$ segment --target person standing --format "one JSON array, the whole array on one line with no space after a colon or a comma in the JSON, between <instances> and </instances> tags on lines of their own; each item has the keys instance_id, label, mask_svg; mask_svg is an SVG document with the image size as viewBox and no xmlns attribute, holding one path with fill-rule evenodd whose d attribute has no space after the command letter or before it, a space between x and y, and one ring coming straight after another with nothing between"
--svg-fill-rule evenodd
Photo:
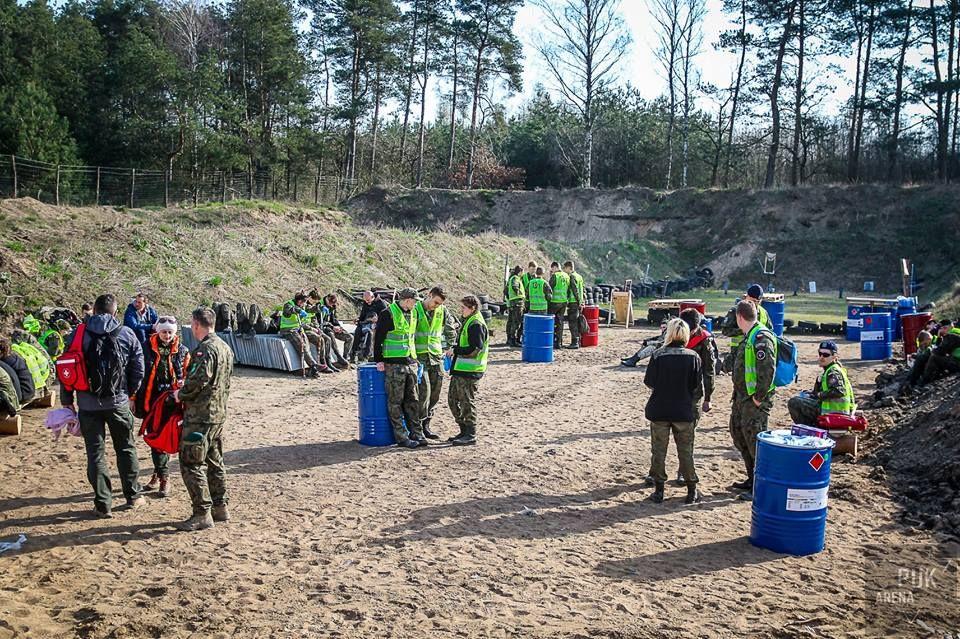
<instances>
[{"instance_id":1,"label":"person standing","mask_svg":"<svg viewBox=\"0 0 960 639\"><path fill-rule=\"evenodd\" d=\"M731 413L729 425L734 445L740 453L747 473L747 480L736 483L732 487L746 491L740 497L746 500L752 500L755 460L756 436L766 430L775 390L775 377L777 354L777 344L775 335L757 321L757 306L749 300L743 300L735 307L738 326L745 337L735 351L732 373L733 388Z\"/></svg>"},{"instance_id":2,"label":"person standing","mask_svg":"<svg viewBox=\"0 0 960 639\"><path fill-rule=\"evenodd\" d=\"M788 410L795 424L816 426L818 417L822 414L838 414L853 415L856 409L856 405L853 390L846 370L839 361L837 343L828 340L820 343L818 350L818 364L823 370L810 392L792 397L788 402Z\"/></svg>"},{"instance_id":3,"label":"person standing","mask_svg":"<svg viewBox=\"0 0 960 639\"><path fill-rule=\"evenodd\" d=\"M479 309L480 302L476 296L469 295L461 299L461 313L463 320L456 346L448 350L447 355L453 358L450 384L448 392L448 403L454 418L460 429L459 434L448 439L455 446L476 444L477 415L476 410L476 395L480 380L487 368L489 345L489 333Z\"/></svg>"},{"instance_id":4,"label":"person standing","mask_svg":"<svg viewBox=\"0 0 960 639\"><path fill-rule=\"evenodd\" d=\"M180 525L182 530L193 531L209 528L216 522L225 522L229 520L222 438L226 417L234 359L233 351L215 332L216 315L211 308L201 307L192 312L191 330L199 346L190 354L190 361L183 387L174 391L174 398L183 404L183 427L179 454L182 478L192 504L192 515Z\"/></svg>"},{"instance_id":5,"label":"person standing","mask_svg":"<svg viewBox=\"0 0 960 639\"><path fill-rule=\"evenodd\" d=\"M570 279L568 274L560 269L559 263L555 261L550 264L551 275L549 285L552 292L549 298L550 304L547 312L555 316L554 333L554 349L562 347L563 335L563 325L566 314Z\"/></svg>"},{"instance_id":6,"label":"person standing","mask_svg":"<svg viewBox=\"0 0 960 639\"><path fill-rule=\"evenodd\" d=\"M446 294L443 288L439 285L432 288L425 299L416 303L414 310L416 321L415 343L417 359L422 369L419 380L418 391L420 403L421 427L425 438L436 440L440 437L430 429L430 423L441 394L443 382L443 344L453 345L457 337L457 332L453 322L444 305Z\"/></svg>"},{"instance_id":7,"label":"person standing","mask_svg":"<svg viewBox=\"0 0 960 639\"><path fill-rule=\"evenodd\" d=\"M668 322L664 346L653 353L645 371L644 384L653 390L645 408L645 417L650 421L651 443L651 473L655 488L650 499L658 504L663 501L665 484L667 477L664 463L672 431L677 450L680 469L688 489L686 504L692 504L702 501L697 486L699 479L696 474L693 455L696 421L694 406L703 395L701 362L700 357L686 346L690 339L690 329L682 319L674 318Z\"/></svg>"},{"instance_id":8,"label":"person standing","mask_svg":"<svg viewBox=\"0 0 960 639\"><path fill-rule=\"evenodd\" d=\"M86 366L89 387L87 391L68 391L61 385L60 396L61 405L72 409L77 415L86 450L88 479L94 491L94 515L103 518L112 517L112 487L105 458L105 436L108 429L116 454L118 471L127 507L133 509L145 504L139 480L139 469L134 432L133 399L144 378L144 360L142 347L133 330L116 320L117 302L112 294L99 295L94 304L94 314L70 335L66 343L72 345L78 331L83 329L81 346Z\"/></svg>"},{"instance_id":9,"label":"person standing","mask_svg":"<svg viewBox=\"0 0 960 639\"><path fill-rule=\"evenodd\" d=\"M144 351L145 378L135 397L135 416L143 418L153 410L156 398L162 393L182 387L189 364L190 358L189 349L180 342L176 317L171 316L160 316ZM151 448L151 457L154 469L151 479L144 488L147 492L159 489L158 494L161 498L169 495L169 455Z\"/></svg>"},{"instance_id":10,"label":"person standing","mask_svg":"<svg viewBox=\"0 0 960 639\"><path fill-rule=\"evenodd\" d=\"M530 289L529 285L530 281L536 277L536 273L538 268L536 262L532 260L528 262L527 269L521 276L521 282L523 286L525 294L525 298L523 308L523 316L531 312L529 299ZM518 345L522 345L523 325L523 318L521 317L520 325L517 338Z\"/></svg>"},{"instance_id":11,"label":"person standing","mask_svg":"<svg viewBox=\"0 0 960 639\"><path fill-rule=\"evenodd\" d=\"M132 330L143 348L146 344L146 341L153 332L153 328L159 318L157 312L153 307L149 305L149 299L144 293L138 292L126 309L124 316L124 325Z\"/></svg>"},{"instance_id":12,"label":"person standing","mask_svg":"<svg viewBox=\"0 0 960 639\"><path fill-rule=\"evenodd\" d=\"M384 372L388 412L397 446L413 449L428 443L422 430L418 386L420 371L416 355L415 335L417 323L413 310L418 300L417 291L411 288L405 288L398 291L397 300L381 312L375 323L374 344L374 360L379 371Z\"/></svg>"},{"instance_id":13,"label":"person standing","mask_svg":"<svg viewBox=\"0 0 960 639\"><path fill-rule=\"evenodd\" d=\"M563 266L563 272L567 274L569 280L568 297L566 314L569 330L571 334L571 343L567 348L572 349L580 349L580 317L586 300L583 277L576 273L573 261L566 261Z\"/></svg>"},{"instance_id":14,"label":"person standing","mask_svg":"<svg viewBox=\"0 0 960 639\"><path fill-rule=\"evenodd\" d=\"M549 313L549 300L552 296L553 292L550 286L544 279L544 272L542 267L536 267L535 275L530 281L527 290L528 312L534 314L539 314L544 315Z\"/></svg>"},{"instance_id":15,"label":"person standing","mask_svg":"<svg viewBox=\"0 0 960 639\"><path fill-rule=\"evenodd\" d=\"M520 341L522 331L523 313L525 304L526 290L522 282L521 274L522 268L517 264L512 270L505 284L505 300L508 306L508 317L506 330L507 336L507 346L516 347L521 345Z\"/></svg>"},{"instance_id":16,"label":"person standing","mask_svg":"<svg viewBox=\"0 0 960 639\"><path fill-rule=\"evenodd\" d=\"M690 329L690 339L685 347L696 353L700 359L703 384L702 388L703 394L695 397L692 407L694 419L692 428L696 431L703 414L711 410L711 401L715 386L717 357L718 349L713 336L703 325L703 317L696 308L688 308L681 312L680 317ZM679 473L676 479L677 484L681 484L685 481Z\"/></svg>"}]
</instances>

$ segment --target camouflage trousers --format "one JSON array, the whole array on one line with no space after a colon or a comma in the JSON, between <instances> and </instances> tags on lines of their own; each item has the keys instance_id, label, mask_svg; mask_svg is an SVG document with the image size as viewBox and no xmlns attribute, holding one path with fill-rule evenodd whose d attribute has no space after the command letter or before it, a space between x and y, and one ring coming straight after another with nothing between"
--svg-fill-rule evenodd
<instances>
[{"instance_id":1,"label":"camouflage trousers","mask_svg":"<svg viewBox=\"0 0 960 639\"><path fill-rule=\"evenodd\" d=\"M581 310L579 304L573 303L567 304L566 317L572 340L572 344L579 345L580 341L580 322Z\"/></svg>"},{"instance_id":2,"label":"camouflage trousers","mask_svg":"<svg viewBox=\"0 0 960 639\"><path fill-rule=\"evenodd\" d=\"M548 307L548 314L554 315L554 346L557 347L562 346L564 328L564 322L566 315L567 307L567 303L550 303Z\"/></svg>"},{"instance_id":3,"label":"camouflage trousers","mask_svg":"<svg viewBox=\"0 0 960 639\"><path fill-rule=\"evenodd\" d=\"M771 395L758 408L754 403L752 398L735 396L731 408L731 413L729 425L730 432L734 445L740 453L746 470L749 476L753 476L755 462L756 438L759 433L767 430L768 421L772 403Z\"/></svg>"},{"instance_id":4,"label":"camouflage trousers","mask_svg":"<svg viewBox=\"0 0 960 639\"><path fill-rule=\"evenodd\" d=\"M475 436L477 423L476 404L476 395L480 379L457 376L451 376L448 393L448 404L454 418L460 429L459 436Z\"/></svg>"},{"instance_id":5,"label":"camouflage trousers","mask_svg":"<svg viewBox=\"0 0 960 639\"><path fill-rule=\"evenodd\" d=\"M432 364L425 362L421 362L424 368L418 388L420 404L420 423L423 428L429 427L430 422L434 414L435 408L439 401L441 395L443 383L443 371L442 364Z\"/></svg>"},{"instance_id":6,"label":"camouflage trousers","mask_svg":"<svg viewBox=\"0 0 960 639\"><path fill-rule=\"evenodd\" d=\"M954 357L932 354L924 367L923 378L924 383L929 383L943 376L960 372L960 360Z\"/></svg>"},{"instance_id":7,"label":"camouflage trousers","mask_svg":"<svg viewBox=\"0 0 960 639\"><path fill-rule=\"evenodd\" d=\"M792 397L788 401L788 409L792 419L795 424L801 424L811 426L816 426L821 409L821 403L819 399L813 397L799 396Z\"/></svg>"},{"instance_id":8,"label":"camouflage trousers","mask_svg":"<svg viewBox=\"0 0 960 639\"><path fill-rule=\"evenodd\" d=\"M695 436L696 422L678 422L654 421L650 423L651 439L651 459L650 474L656 482L666 482L665 458L667 454L671 431L676 445L679 462L680 472L688 485L697 483L699 480L695 470L693 453Z\"/></svg>"},{"instance_id":9,"label":"camouflage trousers","mask_svg":"<svg viewBox=\"0 0 960 639\"><path fill-rule=\"evenodd\" d=\"M280 334L292 344L302 359L301 368L305 368L317 365L317 361L313 356L312 352L309 346L310 342L303 331L296 330L294 331L281 331Z\"/></svg>"},{"instance_id":10,"label":"camouflage trousers","mask_svg":"<svg viewBox=\"0 0 960 639\"><path fill-rule=\"evenodd\" d=\"M418 388L418 363L404 364L385 363L385 382L388 413L396 441L400 443L410 439L422 439L420 398Z\"/></svg>"},{"instance_id":11,"label":"camouflage trousers","mask_svg":"<svg viewBox=\"0 0 960 639\"><path fill-rule=\"evenodd\" d=\"M212 506L227 505L226 484L226 473L223 458L222 438L223 424L188 423L184 421L179 453L181 473L184 484L191 501L194 515L208 512ZM190 435L198 432L203 434L203 439L197 442L186 441Z\"/></svg>"},{"instance_id":12,"label":"camouflage trousers","mask_svg":"<svg viewBox=\"0 0 960 639\"><path fill-rule=\"evenodd\" d=\"M508 317L506 331L508 343L512 341L519 342L522 335L523 313L523 302L516 302L511 304L508 310Z\"/></svg>"}]
</instances>

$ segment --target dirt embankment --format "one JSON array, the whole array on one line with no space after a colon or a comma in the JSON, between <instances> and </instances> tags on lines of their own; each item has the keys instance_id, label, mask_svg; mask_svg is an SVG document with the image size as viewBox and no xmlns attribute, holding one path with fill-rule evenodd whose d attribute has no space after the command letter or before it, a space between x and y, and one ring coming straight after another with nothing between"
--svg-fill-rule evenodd
<instances>
[{"instance_id":1,"label":"dirt embankment","mask_svg":"<svg viewBox=\"0 0 960 639\"><path fill-rule=\"evenodd\" d=\"M960 187L933 185L914 187L861 185L815 187L770 191L683 190L667 193L631 188L608 190L577 189L524 192L374 189L351 200L346 208L356 220L406 228L440 228L453 232L471 233L491 229L510 235L569 243L587 249L596 244L652 244L656 257L678 270L695 265L709 265L721 279L729 277L733 283L758 278L764 251L779 254L778 280L782 288L815 279L823 288L861 289L864 281L875 281L878 290L898 290L900 281L898 258L913 258L929 292L945 293L960 276ZM617 273L623 277L637 277L645 266L641 262L633 272Z\"/></svg>"}]
</instances>

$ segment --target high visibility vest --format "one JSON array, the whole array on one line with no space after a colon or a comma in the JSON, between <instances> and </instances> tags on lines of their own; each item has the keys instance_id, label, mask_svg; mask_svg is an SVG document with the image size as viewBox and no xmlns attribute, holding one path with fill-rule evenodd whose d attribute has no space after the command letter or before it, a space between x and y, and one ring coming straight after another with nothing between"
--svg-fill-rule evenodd
<instances>
[{"instance_id":1,"label":"high visibility vest","mask_svg":"<svg viewBox=\"0 0 960 639\"><path fill-rule=\"evenodd\" d=\"M755 342L757 334L761 331L771 332L769 330L757 323L749 332L744 346L745 350L745 381L748 395L753 396L757 390L757 360ZM775 388L775 379L771 378L770 386L768 392ZM774 366L776 362L776 340L774 336Z\"/></svg>"},{"instance_id":2,"label":"high visibility vest","mask_svg":"<svg viewBox=\"0 0 960 639\"><path fill-rule=\"evenodd\" d=\"M292 300L286 303L292 305L293 305L296 310L291 316L285 316L281 309L279 328L281 330L298 330L302 325L300 314L301 309L295 305Z\"/></svg>"},{"instance_id":3,"label":"high visibility vest","mask_svg":"<svg viewBox=\"0 0 960 639\"><path fill-rule=\"evenodd\" d=\"M842 413L842 414L853 415L856 409L856 405L852 388L846 371L839 363L835 362L827 367L822 375L821 382L821 392L825 392L829 391L828 378L830 372L837 369L842 375L844 398L829 398L821 400L821 414Z\"/></svg>"},{"instance_id":4,"label":"high visibility vest","mask_svg":"<svg viewBox=\"0 0 960 639\"><path fill-rule=\"evenodd\" d=\"M385 338L383 349L383 357L392 359L397 358L414 358L416 354L415 331L416 326L411 316L405 313L395 301L388 306L394 325L393 330L389 331Z\"/></svg>"},{"instance_id":5,"label":"high visibility vest","mask_svg":"<svg viewBox=\"0 0 960 639\"><path fill-rule=\"evenodd\" d=\"M25 343L15 343L11 345L12 350L21 356L26 362L35 386L38 390L44 388L50 375L50 361L47 354L31 344Z\"/></svg>"},{"instance_id":6,"label":"high visibility vest","mask_svg":"<svg viewBox=\"0 0 960 639\"><path fill-rule=\"evenodd\" d=\"M414 309L416 316L415 348L417 356L428 354L438 356L443 355L442 340L442 333L445 317L445 307L441 304L434 309L432 320L428 318L426 310L422 303L418 301Z\"/></svg>"},{"instance_id":7,"label":"high visibility vest","mask_svg":"<svg viewBox=\"0 0 960 639\"><path fill-rule=\"evenodd\" d=\"M529 282L536 276L529 273L525 272L520 276L525 291L527 291L529 287Z\"/></svg>"},{"instance_id":8,"label":"high visibility vest","mask_svg":"<svg viewBox=\"0 0 960 639\"><path fill-rule=\"evenodd\" d=\"M769 317L769 315L762 305L758 304L754 304L757 310L757 320L760 325L772 331L773 327L772 322ZM736 349L743 340L743 334L731 337L731 349Z\"/></svg>"},{"instance_id":9,"label":"high visibility vest","mask_svg":"<svg viewBox=\"0 0 960 639\"><path fill-rule=\"evenodd\" d=\"M543 278L536 277L530 280L528 288L528 295L530 311L537 312L545 312L548 308L548 303L545 294L545 287L546 283Z\"/></svg>"},{"instance_id":10,"label":"high visibility vest","mask_svg":"<svg viewBox=\"0 0 960 639\"><path fill-rule=\"evenodd\" d=\"M49 329L45 331L40 339L40 342L46 350L49 356L55 360L64 352L65 346L63 337L60 332L54 329ZM52 345L53 352L51 352L51 344L48 343L48 339L52 337L55 338Z\"/></svg>"},{"instance_id":11,"label":"high visibility vest","mask_svg":"<svg viewBox=\"0 0 960 639\"><path fill-rule=\"evenodd\" d=\"M519 301L525 299L525 288L520 277L516 275L512 275L507 279L506 291L507 293L506 298L508 302Z\"/></svg>"},{"instance_id":12,"label":"high visibility vest","mask_svg":"<svg viewBox=\"0 0 960 639\"><path fill-rule=\"evenodd\" d=\"M454 371L470 373L484 373L487 367L489 338L488 335L479 351L473 357L468 358L458 355L453 366ZM476 312L467 319L462 326L459 338L459 346L464 348L469 347L468 331L471 326L476 323L486 326L485 322L479 312Z\"/></svg>"},{"instance_id":13,"label":"high visibility vest","mask_svg":"<svg viewBox=\"0 0 960 639\"><path fill-rule=\"evenodd\" d=\"M950 334L960 336L960 328L954 327L947 332ZM952 352L952 356L957 359L960 359L960 346Z\"/></svg>"},{"instance_id":14,"label":"high visibility vest","mask_svg":"<svg viewBox=\"0 0 960 639\"><path fill-rule=\"evenodd\" d=\"M568 301L571 303L576 303L581 305L585 304L585 299L584 280L578 273L573 272L569 274L570 284L568 295Z\"/></svg>"},{"instance_id":15,"label":"high visibility vest","mask_svg":"<svg viewBox=\"0 0 960 639\"><path fill-rule=\"evenodd\" d=\"M557 282L553 290L551 298L551 303L567 303L568 299L568 291L570 279L569 275L562 271L558 271L555 273Z\"/></svg>"}]
</instances>

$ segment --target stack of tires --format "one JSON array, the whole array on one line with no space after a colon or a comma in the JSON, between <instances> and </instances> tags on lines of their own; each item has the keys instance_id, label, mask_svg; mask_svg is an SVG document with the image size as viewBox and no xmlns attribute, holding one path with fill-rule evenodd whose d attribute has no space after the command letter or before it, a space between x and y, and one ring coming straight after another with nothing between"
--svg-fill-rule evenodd
<instances>
[{"instance_id":1,"label":"stack of tires","mask_svg":"<svg viewBox=\"0 0 960 639\"><path fill-rule=\"evenodd\" d=\"M493 308L498 314L500 311L500 306L495 304L491 304L489 295L484 294L477 295L480 305L480 309L481 315L486 322L489 322L492 318L494 313Z\"/></svg>"}]
</instances>

